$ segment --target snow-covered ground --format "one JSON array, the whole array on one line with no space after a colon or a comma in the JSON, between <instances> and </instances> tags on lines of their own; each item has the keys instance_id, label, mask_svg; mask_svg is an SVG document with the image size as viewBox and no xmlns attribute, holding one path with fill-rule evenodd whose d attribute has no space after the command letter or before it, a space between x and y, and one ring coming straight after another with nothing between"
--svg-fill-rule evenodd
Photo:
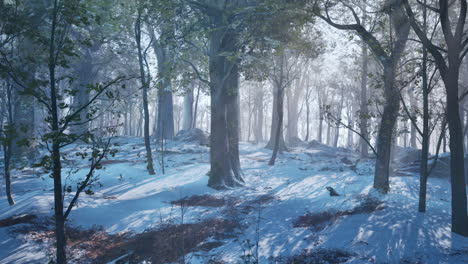
<instances>
[{"instance_id":1,"label":"snow-covered ground","mask_svg":"<svg viewBox=\"0 0 468 264\"><path fill-rule=\"evenodd\" d=\"M317 145L311 148L296 148L279 156L275 166L267 166L271 152L260 145L241 143L241 162L246 183L246 187L231 190L217 191L207 187L209 164L208 147L178 142L169 142L165 160L167 167L163 176L159 165L155 176L148 175L145 168L143 139L117 138L122 150L98 172L101 186L95 186L93 195L82 194L77 207L71 212L69 224L86 228L98 225L111 234L130 231L136 233L156 228L164 221L170 219L175 223L188 223L215 218L223 218L240 223L234 235L221 238L219 246L208 252L193 252L185 257L185 263L207 263L210 258L227 263L245 263L258 257L260 263L286 263L289 256L297 256L309 249L312 254L321 250L340 250L351 253L343 262L348 263L468 263L468 239L450 232L450 184L445 179L429 179L427 213L417 213L418 177L391 177L391 192L387 195L381 195L372 190L373 176L372 161L362 161L353 169L357 156L346 149L336 149ZM51 217L53 204L52 178L30 171L22 176L14 174L12 187L16 204L10 207L3 195L0 201L0 219L26 213L44 217ZM51 244L28 240L26 235L11 231L14 226L0 228L0 263L48 263ZM220 207L190 206L182 210L170 202L189 196L206 194L232 202ZM325 212L338 213L332 221L327 221L319 228L312 226L297 227L297 221L302 216ZM370 198L384 202L377 211L361 213L339 213L353 210ZM63 180L68 185L86 173L86 168L79 163L65 169L79 171ZM341 196L330 197L327 186L333 187ZM73 152L77 146L71 146L67 151ZM75 263L86 262L83 258Z\"/></svg>"}]
</instances>

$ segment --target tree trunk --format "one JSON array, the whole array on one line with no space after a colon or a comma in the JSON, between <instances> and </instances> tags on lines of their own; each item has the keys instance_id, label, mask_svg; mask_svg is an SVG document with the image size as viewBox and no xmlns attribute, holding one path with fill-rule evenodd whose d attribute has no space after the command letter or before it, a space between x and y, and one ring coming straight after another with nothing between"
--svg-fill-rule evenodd
<instances>
[{"instance_id":1,"label":"tree trunk","mask_svg":"<svg viewBox=\"0 0 468 264\"><path fill-rule=\"evenodd\" d=\"M362 60L361 79L360 102L360 118L359 123L360 135L361 133L359 144L360 148L360 154L361 158L368 158L368 150L369 148L365 139L369 140L368 127L369 112L368 107L367 90L368 68L368 49L367 44L363 42L362 45Z\"/></svg>"},{"instance_id":2,"label":"tree trunk","mask_svg":"<svg viewBox=\"0 0 468 264\"><path fill-rule=\"evenodd\" d=\"M51 156L52 168L52 176L54 184L54 206L55 226L56 248L56 260L57 264L66 264L66 251L65 220L63 212L63 202L61 170L62 168L61 163L60 140L58 136L52 138ZM56 56L55 38L58 15L58 5L57 0L54 3L51 29L51 33L48 68L49 72L50 98L51 107L50 111L51 117L51 131L56 135L60 135L59 124L59 120L57 100L56 75L55 77L56 66L54 57Z\"/></svg>"},{"instance_id":3,"label":"tree trunk","mask_svg":"<svg viewBox=\"0 0 468 264\"><path fill-rule=\"evenodd\" d=\"M210 16L211 23L217 26L217 30L213 30L210 35L209 66L210 79L211 119L210 154L210 168L208 186L218 189L240 186L243 181L241 177L238 146L239 136L239 101L238 97L239 89L239 78L238 61L234 61L228 58L224 53L234 53L238 51L236 33L222 27L225 22L221 13L217 13Z\"/></svg>"},{"instance_id":4,"label":"tree trunk","mask_svg":"<svg viewBox=\"0 0 468 264\"><path fill-rule=\"evenodd\" d=\"M288 121L287 126L287 141L290 142L294 142L298 137L298 120L299 116L298 111L298 95L299 91L297 90L302 88L302 83L298 81L297 80L296 85L301 87L296 87L294 93L291 88L286 90L287 98L288 119L286 120Z\"/></svg>"},{"instance_id":5,"label":"tree trunk","mask_svg":"<svg viewBox=\"0 0 468 264\"><path fill-rule=\"evenodd\" d=\"M276 159L277 155L280 150L281 139L283 127L283 121L284 105L283 107L284 99L284 92L285 88L283 82L284 84L284 78L283 71L284 73L285 55L281 54L279 60L280 58L280 65L279 76L275 76L274 84L277 88L276 93L277 91L277 99L276 103L277 117L278 117L274 140L273 151L272 155L268 164L271 166L275 164Z\"/></svg>"},{"instance_id":6,"label":"tree trunk","mask_svg":"<svg viewBox=\"0 0 468 264\"><path fill-rule=\"evenodd\" d=\"M153 48L157 58L158 68L158 111L157 122L156 139L157 141L169 139L173 139L175 133L174 126L173 94L172 91L172 73L174 61L173 60L173 51L170 42L173 41L172 37L174 33L174 26L168 23L161 25L163 32L160 36L160 40L155 37L154 30L149 22L147 25L150 36L153 41Z\"/></svg>"},{"instance_id":7,"label":"tree trunk","mask_svg":"<svg viewBox=\"0 0 468 264\"><path fill-rule=\"evenodd\" d=\"M8 202L10 206L15 204L14 200L12 196L11 187L11 179L10 166L12 145L13 143L12 139L13 135L11 135L13 131L9 131L7 129L3 133L5 138L2 143L3 143L4 155L4 166L5 188ZM7 118L8 124L10 127L13 123L13 115L12 110L13 106L12 97L12 88L11 84L7 82L6 86L7 100L6 104L7 106ZM4 122L1 119L0 122Z\"/></svg>"},{"instance_id":8,"label":"tree trunk","mask_svg":"<svg viewBox=\"0 0 468 264\"><path fill-rule=\"evenodd\" d=\"M34 138L35 130L35 120L36 108L34 100L34 97L27 95L22 95L18 94L23 91L19 86L14 90L18 91L16 95L16 102L13 108L13 115L15 134L12 138L13 142L11 146L11 158L15 161L26 158L30 160L34 159L38 153L31 143L31 139ZM28 68L28 78L23 79L26 85L31 85L30 82L33 81L36 70L34 66L26 66Z\"/></svg>"},{"instance_id":9,"label":"tree trunk","mask_svg":"<svg viewBox=\"0 0 468 264\"><path fill-rule=\"evenodd\" d=\"M464 236L468 236L467 198L465 180L464 169L463 130L462 128L459 111L458 94L458 81L459 75L458 70L449 70L444 80L447 92L447 119L449 127L450 143L449 141L451 159L450 164L451 185L452 197L452 232L460 234ZM450 62L450 66L456 69L456 65Z\"/></svg>"},{"instance_id":10,"label":"tree trunk","mask_svg":"<svg viewBox=\"0 0 468 264\"><path fill-rule=\"evenodd\" d=\"M90 96L88 89L88 85L92 84L97 76L97 70L93 64L93 56L90 48L86 48L86 53L82 61L77 64L75 70L77 78L76 86L75 88L77 92L73 98L72 109L76 110L89 102ZM83 135L89 131L89 122L84 122L89 119L87 117L88 111L82 111L79 115L79 119L76 123L78 124L70 126L70 133L80 136ZM95 46L94 49L98 49Z\"/></svg>"},{"instance_id":11,"label":"tree trunk","mask_svg":"<svg viewBox=\"0 0 468 264\"><path fill-rule=\"evenodd\" d=\"M409 89L408 93L410 100L411 114L413 117L411 118L415 119L416 117L417 102L415 97L413 89ZM411 122L410 135L410 147L416 149L417 147L417 134L416 128L413 123L414 122Z\"/></svg>"},{"instance_id":12,"label":"tree trunk","mask_svg":"<svg viewBox=\"0 0 468 264\"><path fill-rule=\"evenodd\" d=\"M263 88L261 85L259 88L258 86L258 91L255 100L256 115L255 134L255 139L256 143L263 141L263 125L264 121L263 104L263 100L264 95Z\"/></svg>"},{"instance_id":13,"label":"tree trunk","mask_svg":"<svg viewBox=\"0 0 468 264\"><path fill-rule=\"evenodd\" d=\"M429 96L430 88L428 82L427 67L428 53L426 47L423 46L422 63L422 70L421 74L422 78L423 109L423 120L422 143L421 165L420 170L420 182L419 199L418 212L426 212L426 201L427 187L428 169L429 147L430 142L429 113ZM423 9L423 29L425 33L427 30L427 12L426 7L422 7ZM416 132L415 130L413 136L413 129L416 130L417 129L412 123L411 140L411 147L415 148L417 143L412 141L416 141ZM412 108L415 106L415 100L414 96L413 91L410 91L410 99L412 97L414 101L412 104ZM411 112L414 113L414 108Z\"/></svg>"},{"instance_id":14,"label":"tree trunk","mask_svg":"<svg viewBox=\"0 0 468 264\"><path fill-rule=\"evenodd\" d=\"M138 53L138 57L140 72L140 78L142 86L143 112L144 110L144 127L143 129L145 146L146 150L147 168L149 174L154 175L155 173L153 163L152 153L150 139L149 125L150 117L148 103L148 94L149 81L147 78L145 71L144 56L141 44L141 7L138 10L138 16L135 25L135 36L137 45Z\"/></svg>"},{"instance_id":15,"label":"tree trunk","mask_svg":"<svg viewBox=\"0 0 468 264\"><path fill-rule=\"evenodd\" d=\"M277 129L275 135L273 152L269 162L269 165L274 165L276 160L277 155L280 150L281 138L282 133L281 132L283 125L283 114L284 88L280 88L278 91L277 109L278 113L277 112L278 118L278 124L276 128Z\"/></svg>"},{"instance_id":16,"label":"tree trunk","mask_svg":"<svg viewBox=\"0 0 468 264\"><path fill-rule=\"evenodd\" d=\"M226 82L226 100L227 102L226 109L227 129L228 135L229 157L233 172L235 181L233 182L229 182L229 186L234 186L240 183L244 183L243 177L240 165L239 149L240 117L240 107L239 88L239 80L240 76L238 66L237 64L234 64L229 77Z\"/></svg>"},{"instance_id":17,"label":"tree trunk","mask_svg":"<svg viewBox=\"0 0 468 264\"><path fill-rule=\"evenodd\" d=\"M192 127L190 128L196 128L197 126L198 109L199 99L201 86L199 83L197 90L197 94L195 100L194 112L193 116Z\"/></svg>"},{"instance_id":18,"label":"tree trunk","mask_svg":"<svg viewBox=\"0 0 468 264\"><path fill-rule=\"evenodd\" d=\"M308 102L306 102L306 134L305 141L307 142L309 141L310 125L310 107Z\"/></svg>"},{"instance_id":19,"label":"tree trunk","mask_svg":"<svg viewBox=\"0 0 468 264\"><path fill-rule=\"evenodd\" d=\"M184 130L188 130L192 128L193 126L193 110L194 96L193 92L194 92L195 81L192 81L189 89L184 96L183 107L183 124L182 129Z\"/></svg>"},{"instance_id":20,"label":"tree trunk","mask_svg":"<svg viewBox=\"0 0 468 264\"><path fill-rule=\"evenodd\" d=\"M279 120L279 116L278 114L280 110L278 109L278 105L283 105L283 102L279 102L280 98L279 97L280 89L282 89L282 83L278 84L277 83L273 83L273 100L272 123L270 133L270 137L269 141L266 146L266 148L270 149L274 149L275 141L278 132L279 130L279 147L281 151L285 151L286 149L286 145L284 139L283 133L283 129L281 126L278 130ZM280 100L284 100L284 97ZM282 108L281 111L283 111Z\"/></svg>"},{"instance_id":21,"label":"tree trunk","mask_svg":"<svg viewBox=\"0 0 468 264\"><path fill-rule=\"evenodd\" d=\"M396 66L392 63L384 65L384 81L385 89L384 93L385 97L385 103L379 130L377 141L377 156L374 180L374 188L386 194L389 190L389 186L390 166L394 127L398 116L400 104L399 91L397 87L395 87L395 76Z\"/></svg>"},{"instance_id":22,"label":"tree trunk","mask_svg":"<svg viewBox=\"0 0 468 264\"><path fill-rule=\"evenodd\" d=\"M323 143L323 140L322 136L323 132L323 127L324 115L322 106L319 106L319 123L318 134L317 138L318 142Z\"/></svg>"}]
</instances>

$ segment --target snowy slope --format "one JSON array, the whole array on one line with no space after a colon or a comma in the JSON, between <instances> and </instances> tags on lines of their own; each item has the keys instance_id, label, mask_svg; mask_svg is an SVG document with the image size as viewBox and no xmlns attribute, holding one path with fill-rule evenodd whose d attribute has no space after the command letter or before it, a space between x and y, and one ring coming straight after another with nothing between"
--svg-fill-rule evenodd
<instances>
[{"instance_id":1,"label":"snowy slope","mask_svg":"<svg viewBox=\"0 0 468 264\"><path fill-rule=\"evenodd\" d=\"M239 222L240 226L234 235L222 239L222 245L207 252L194 252L185 257L186 263L206 263L210 259L232 263L245 263L242 257L252 253L251 259L258 257L260 263L284 263L289 256L299 255L309 248L312 253L322 250L342 250L350 253L344 263L468 263L468 239L450 233L450 184L444 179L430 179L428 185L428 208L425 214L417 213L418 177L392 177L391 182L391 192L386 196L375 193L372 188L372 161L360 161L356 169L349 167L357 158L353 152L318 145L311 148L298 148L279 156L275 166L266 165L271 152L260 145L241 143L241 161L247 187L233 190L216 191L207 187L209 164L208 148L179 142L169 142L166 157L166 173L162 175L159 165L156 177L147 175L144 162L144 147L142 139L118 138L123 149L99 173L101 186L94 187L94 195L82 194L77 208L72 211L69 221L71 225L90 228L94 225L103 226L104 230L112 234L128 231L139 233L152 228L158 228L163 219L173 219L175 223L183 217L184 223L196 222L203 219L224 218ZM10 208L4 196L0 202L0 220L23 213L35 214L39 217L51 216L53 203L52 181L48 176L31 172L13 179L13 189L16 205ZM11 231L12 227L2 227L0 231L0 263L47 263L50 257L45 249L50 243L41 244L31 241L25 243L23 235ZM343 213L330 221L325 221L319 228L312 226L294 227L301 216L326 212L349 212L363 203L368 197L383 202L379 209L368 213ZM218 207L194 206L186 207L182 216L179 209L169 202L188 196L207 194L220 198L235 201L230 205ZM72 166L79 169L77 174L65 180L68 184L87 171L81 162ZM331 197L326 189L327 185L333 187L341 196ZM78 146L71 146L67 151L73 152Z\"/></svg>"}]
</instances>

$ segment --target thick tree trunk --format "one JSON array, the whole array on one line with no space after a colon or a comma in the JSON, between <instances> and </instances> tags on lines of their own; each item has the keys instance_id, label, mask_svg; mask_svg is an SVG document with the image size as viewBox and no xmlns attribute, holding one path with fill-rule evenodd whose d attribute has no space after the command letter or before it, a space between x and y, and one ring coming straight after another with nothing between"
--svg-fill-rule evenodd
<instances>
[{"instance_id":1,"label":"thick tree trunk","mask_svg":"<svg viewBox=\"0 0 468 264\"><path fill-rule=\"evenodd\" d=\"M208 186L218 189L240 186L243 181L241 176L238 145L239 139L239 100L238 96L239 90L239 78L238 61L232 61L224 53L238 52L236 33L231 32L223 27L219 27L211 33L210 38L209 62L211 102L211 125L210 148L210 167ZM223 18L222 14L217 14L210 17L213 24L220 26L224 24Z\"/></svg>"},{"instance_id":2,"label":"thick tree trunk","mask_svg":"<svg viewBox=\"0 0 468 264\"><path fill-rule=\"evenodd\" d=\"M158 105L158 117L157 126L156 137L158 141L164 139L173 139L175 133L174 126L173 101L173 94L171 90L171 82L168 77L166 80L161 82L161 86L159 90Z\"/></svg>"},{"instance_id":3,"label":"thick tree trunk","mask_svg":"<svg viewBox=\"0 0 468 264\"><path fill-rule=\"evenodd\" d=\"M239 141L240 135L240 111L239 84L239 80L240 76L239 74L238 65L233 65L233 68L229 77L226 82L226 100L227 102L226 109L227 129L228 135L229 157L233 172L235 181L229 184L229 186L234 186L240 183L244 183L243 177L240 165Z\"/></svg>"},{"instance_id":4,"label":"thick tree trunk","mask_svg":"<svg viewBox=\"0 0 468 264\"><path fill-rule=\"evenodd\" d=\"M458 94L458 81L459 75L458 70L449 70L446 77L444 78L447 94L447 119L449 127L450 143L449 141L451 159L450 164L451 185L452 197L452 232L467 236L468 236L467 196L464 169L463 130L462 128L459 111ZM456 69L456 65L452 62L450 66Z\"/></svg>"},{"instance_id":5,"label":"thick tree trunk","mask_svg":"<svg viewBox=\"0 0 468 264\"><path fill-rule=\"evenodd\" d=\"M13 108L13 115L15 134L12 139L13 141L11 151L11 157L14 162L25 158L31 160L35 158L38 153L31 141L35 134L35 122L36 106L33 96L18 94L23 91L19 86L15 90L19 92L16 95L16 102ZM30 86L36 72L35 67L26 66L28 69L28 77L23 80L25 85Z\"/></svg>"},{"instance_id":6,"label":"thick tree trunk","mask_svg":"<svg viewBox=\"0 0 468 264\"><path fill-rule=\"evenodd\" d=\"M385 89L384 93L385 99L385 103L379 130L377 141L377 156L374 180L374 187L380 191L386 193L389 191L389 186L390 166L394 127L396 123L399 111L400 103L399 92L397 87L395 87L395 65L391 63L384 65L384 81Z\"/></svg>"}]
</instances>

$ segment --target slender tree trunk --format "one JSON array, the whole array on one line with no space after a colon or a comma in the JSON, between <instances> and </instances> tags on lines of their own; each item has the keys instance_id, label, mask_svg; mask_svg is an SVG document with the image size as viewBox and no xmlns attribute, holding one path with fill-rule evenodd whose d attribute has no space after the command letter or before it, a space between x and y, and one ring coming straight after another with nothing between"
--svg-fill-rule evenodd
<instances>
[{"instance_id":1,"label":"slender tree trunk","mask_svg":"<svg viewBox=\"0 0 468 264\"><path fill-rule=\"evenodd\" d=\"M193 110L194 96L193 92L194 92L195 81L192 81L189 89L184 96L183 107L183 125L182 129L184 130L188 130L192 128L193 126Z\"/></svg>"},{"instance_id":2,"label":"slender tree trunk","mask_svg":"<svg viewBox=\"0 0 468 264\"><path fill-rule=\"evenodd\" d=\"M411 89L408 91L409 99L410 97L411 114L413 117L414 120L416 117L417 102L415 97L413 89ZM417 147L417 133L416 128L412 122L411 121L410 136L410 147L416 149Z\"/></svg>"},{"instance_id":3,"label":"slender tree trunk","mask_svg":"<svg viewBox=\"0 0 468 264\"><path fill-rule=\"evenodd\" d=\"M282 133L281 133L283 126L283 115L284 111L283 109L284 95L283 78L284 56L285 55L281 55L280 69L280 75L278 83L276 85L278 86L277 93L277 104L276 109L277 111L278 121L275 134L273 152L271 157L269 163L270 166L274 165L277 157L277 155L280 149L280 142Z\"/></svg>"},{"instance_id":4,"label":"slender tree trunk","mask_svg":"<svg viewBox=\"0 0 468 264\"><path fill-rule=\"evenodd\" d=\"M284 97L283 92L284 94L284 89L280 89L278 92L277 111L278 109L278 125L276 128L277 130L275 134L275 138L273 152L269 162L269 165L274 165L277 157L277 155L280 150L280 137L283 124L283 105Z\"/></svg>"},{"instance_id":5,"label":"slender tree trunk","mask_svg":"<svg viewBox=\"0 0 468 264\"><path fill-rule=\"evenodd\" d=\"M305 141L307 142L309 141L310 125L310 106L308 102L306 100L306 134Z\"/></svg>"},{"instance_id":6,"label":"slender tree trunk","mask_svg":"<svg viewBox=\"0 0 468 264\"><path fill-rule=\"evenodd\" d=\"M66 264L66 247L65 224L65 220L63 212L63 203L61 169L62 167L61 163L60 140L58 136L52 138L51 154L52 168L52 174L54 185L54 206L55 226L56 248L56 260L57 264ZM49 66L48 64L49 71L51 112L52 121L51 124L52 132L56 135L60 135L59 126L59 119L57 101L57 93L55 72L56 68L55 61L56 52L55 42L56 26L58 14L58 1L55 0L53 10L51 32L51 36L49 50Z\"/></svg>"},{"instance_id":7,"label":"slender tree trunk","mask_svg":"<svg viewBox=\"0 0 468 264\"><path fill-rule=\"evenodd\" d=\"M427 64L428 54L427 50L423 45L422 68L422 83L423 105L423 127L422 144L422 148L420 174L420 182L419 201L418 212L426 212L426 200L427 186L428 170L429 146L430 142L429 119L429 88L427 72ZM421 7L423 8L423 29L426 33L427 27L427 12L425 7ZM416 135L414 135L412 130L411 137L411 147L416 147L416 144L413 145L413 137L415 139ZM412 129L416 130L413 124ZM412 94L412 90L410 93Z\"/></svg>"},{"instance_id":8,"label":"slender tree trunk","mask_svg":"<svg viewBox=\"0 0 468 264\"><path fill-rule=\"evenodd\" d=\"M363 42L362 45L362 60L361 79L360 102L360 116L359 125L361 137L360 138L360 154L361 158L368 158L368 150L369 148L365 139L369 140L368 127L368 123L369 115L367 94L368 66L368 49L367 44Z\"/></svg>"},{"instance_id":9,"label":"slender tree trunk","mask_svg":"<svg viewBox=\"0 0 468 264\"><path fill-rule=\"evenodd\" d=\"M10 206L15 204L14 200L12 196L11 187L11 176L10 169L11 153L13 141L10 139L14 136L11 135L12 131L7 131L3 133L6 138L5 138L3 142L4 156L4 169L5 185L5 189L7 197L8 202ZM6 87L7 91L7 116L8 124L10 127L13 123L12 104L12 88L10 83L7 83Z\"/></svg>"},{"instance_id":10,"label":"slender tree trunk","mask_svg":"<svg viewBox=\"0 0 468 264\"><path fill-rule=\"evenodd\" d=\"M255 99L256 113L256 118L255 135L255 139L256 143L263 141L263 125L264 121L263 104L263 98L264 96L263 87L258 87L258 91Z\"/></svg>"},{"instance_id":11,"label":"slender tree trunk","mask_svg":"<svg viewBox=\"0 0 468 264\"><path fill-rule=\"evenodd\" d=\"M336 116L338 120L340 120L335 123L336 128L335 129L335 136L333 146L336 147L338 146L339 135L340 127L340 123L341 119L343 106L344 100L344 94L342 90L341 96L340 103L338 107L337 116Z\"/></svg>"},{"instance_id":12,"label":"slender tree trunk","mask_svg":"<svg viewBox=\"0 0 468 264\"><path fill-rule=\"evenodd\" d=\"M266 148L273 149L275 144L276 134L279 130L279 142L280 150L282 151L286 150L286 145L284 139L283 132L283 128L278 129L279 121L279 116L278 114L280 110L278 109L278 105L280 105L279 100L281 99L279 97L280 91L278 90L282 89L282 83L273 83L273 100L272 107L273 105L272 118L272 123L270 133L270 138L268 143L267 144ZM283 101L282 103L281 101L281 105L284 105ZM284 97L280 100L284 100ZM282 112L284 110L282 109L281 109Z\"/></svg>"},{"instance_id":13,"label":"slender tree trunk","mask_svg":"<svg viewBox=\"0 0 468 264\"><path fill-rule=\"evenodd\" d=\"M193 120L192 128L196 128L197 126L198 109L199 99L201 86L199 83L197 90L197 94L196 96L194 109Z\"/></svg>"},{"instance_id":14,"label":"slender tree trunk","mask_svg":"<svg viewBox=\"0 0 468 264\"><path fill-rule=\"evenodd\" d=\"M149 126L150 117L148 103L148 91L149 81L145 72L144 60L144 56L141 44L141 8L138 8L138 14L137 19L135 25L135 35L137 46L138 52L138 56L140 72L140 78L142 86L143 112L144 110L144 126L143 130L144 134L144 139L146 151L147 167L148 173L153 176L155 173L153 165L152 151L151 148Z\"/></svg>"},{"instance_id":15,"label":"slender tree trunk","mask_svg":"<svg viewBox=\"0 0 468 264\"><path fill-rule=\"evenodd\" d=\"M324 117L323 110L322 106L319 106L319 123L318 134L317 138L318 142L323 143L322 135L323 133L323 125Z\"/></svg>"}]
</instances>

